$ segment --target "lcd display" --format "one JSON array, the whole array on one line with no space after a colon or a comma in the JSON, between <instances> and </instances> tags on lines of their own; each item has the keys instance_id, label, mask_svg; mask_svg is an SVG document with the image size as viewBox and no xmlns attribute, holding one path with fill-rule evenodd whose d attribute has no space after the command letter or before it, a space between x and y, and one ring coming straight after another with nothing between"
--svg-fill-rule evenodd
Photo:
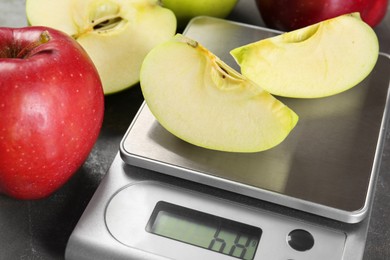
<instances>
[{"instance_id":1,"label":"lcd display","mask_svg":"<svg viewBox=\"0 0 390 260\"><path fill-rule=\"evenodd\" d=\"M162 201L159 201L156 205L146 228L148 232L209 250L242 259L247 260L253 260L261 237L262 231L260 228L216 216Z\"/></svg>"}]
</instances>

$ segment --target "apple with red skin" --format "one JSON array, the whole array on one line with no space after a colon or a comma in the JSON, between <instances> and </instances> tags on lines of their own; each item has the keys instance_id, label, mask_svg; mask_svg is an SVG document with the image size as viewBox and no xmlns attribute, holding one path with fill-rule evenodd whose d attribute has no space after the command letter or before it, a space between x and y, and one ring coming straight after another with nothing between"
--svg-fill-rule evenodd
<instances>
[{"instance_id":1,"label":"apple with red skin","mask_svg":"<svg viewBox=\"0 0 390 260\"><path fill-rule=\"evenodd\" d=\"M289 31L294 30L325 20L349 13L359 12L363 21L364 21L372 27L377 26L384 17L386 13L388 5L388 0L256 0L256 4L265 23L269 27L284 31Z\"/></svg>"},{"instance_id":2,"label":"apple with red skin","mask_svg":"<svg viewBox=\"0 0 390 260\"><path fill-rule=\"evenodd\" d=\"M46 27L3 28L0 32L0 192L12 197L20 199L37 199L49 196L67 181L85 161L97 139L100 131L104 114L104 96L101 82L96 69L88 55L75 40L63 33Z\"/></svg>"}]
</instances>

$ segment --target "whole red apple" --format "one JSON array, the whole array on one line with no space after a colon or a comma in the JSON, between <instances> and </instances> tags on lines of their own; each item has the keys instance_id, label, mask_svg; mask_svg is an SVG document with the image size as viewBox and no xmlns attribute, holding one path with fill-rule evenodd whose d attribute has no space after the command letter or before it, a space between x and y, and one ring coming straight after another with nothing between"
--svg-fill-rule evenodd
<instances>
[{"instance_id":1,"label":"whole red apple","mask_svg":"<svg viewBox=\"0 0 390 260\"><path fill-rule=\"evenodd\" d=\"M23 28L0 28L0 186L0 192L19 199L36 199L48 196L61 186L73 175L86 159L96 141L101 128L104 112L104 97L101 82L96 69L89 57L75 40L61 32L46 27L27 27Z\"/></svg>"},{"instance_id":2,"label":"whole red apple","mask_svg":"<svg viewBox=\"0 0 390 260\"><path fill-rule=\"evenodd\" d=\"M257 6L264 21L267 26L276 29L284 31L289 31L304 27L309 25L347 13L358 12L361 14L362 19L372 27L376 26L384 17L387 10L388 0L256 0Z\"/></svg>"}]
</instances>

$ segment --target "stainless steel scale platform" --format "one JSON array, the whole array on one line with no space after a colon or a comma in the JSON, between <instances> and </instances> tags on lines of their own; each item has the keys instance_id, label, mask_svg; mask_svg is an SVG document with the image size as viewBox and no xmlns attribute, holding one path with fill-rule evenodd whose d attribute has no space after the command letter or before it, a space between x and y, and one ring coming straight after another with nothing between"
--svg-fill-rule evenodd
<instances>
[{"instance_id":1,"label":"stainless steel scale platform","mask_svg":"<svg viewBox=\"0 0 390 260\"><path fill-rule=\"evenodd\" d=\"M177 138L161 127L150 112L146 104L142 105L122 141L120 151L84 213L69 240L66 252L66 259L327 259L361 259L363 254L376 178L378 174L388 113L388 91L390 79L390 57L385 54L380 54L376 67L364 81L349 91L327 98L305 100L283 98L282 100L301 117L297 126L283 143L268 151L249 154L219 152L196 147ZM279 32L266 29L209 17L198 17L190 23L184 34L198 41L234 68L240 70L229 53L232 48L275 35Z\"/></svg>"}]
</instances>

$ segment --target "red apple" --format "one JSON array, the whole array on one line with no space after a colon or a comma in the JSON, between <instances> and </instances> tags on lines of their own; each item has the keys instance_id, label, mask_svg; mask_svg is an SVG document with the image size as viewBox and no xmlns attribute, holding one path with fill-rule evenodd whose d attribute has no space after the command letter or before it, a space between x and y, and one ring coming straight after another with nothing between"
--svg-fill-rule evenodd
<instances>
[{"instance_id":1,"label":"red apple","mask_svg":"<svg viewBox=\"0 0 390 260\"><path fill-rule=\"evenodd\" d=\"M276 29L284 31L289 31L304 27L318 22L344 14L355 12L359 12L363 20L371 26L374 27L384 18L387 10L388 0L256 0L257 6L264 21L267 26Z\"/></svg>"},{"instance_id":2,"label":"red apple","mask_svg":"<svg viewBox=\"0 0 390 260\"><path fill-rule=\"evenodd\" d=\"M73 175L86 159L96 141L101 128L104 112L104 97L101 82L96 69L86 53L75 40L63 33L49 28L41 27L27 27L25 28L0 28L0 90L1 94L0 103L0 192L19 199L36 199L48 196L60 187Z\"/></svg>"}]
</instances>

